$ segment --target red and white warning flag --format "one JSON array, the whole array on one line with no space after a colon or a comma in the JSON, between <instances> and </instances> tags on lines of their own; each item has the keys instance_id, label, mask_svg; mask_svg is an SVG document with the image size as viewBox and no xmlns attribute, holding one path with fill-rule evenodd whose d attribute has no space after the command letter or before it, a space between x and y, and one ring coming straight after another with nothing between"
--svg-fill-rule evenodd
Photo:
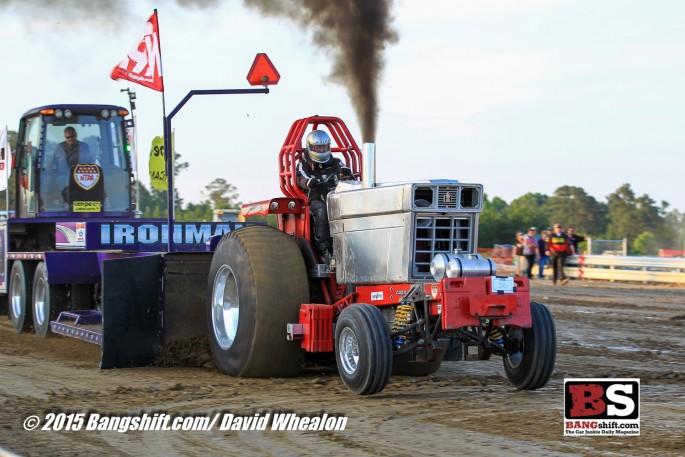
<instances>
[{"instance_id":1,"label":"red and white warning flag","mask_svg":"<svg viewBox=\"0 0 685 457\"><path fill-rule=\"evenodd\" d=\"M111 76L113 80L123 79L131 81L158 91L164 92L162 72L157 13L156 9L146 24L144 36L129 52L126 59L120 62L111 72Z\"/></svg>"}]
</instances>

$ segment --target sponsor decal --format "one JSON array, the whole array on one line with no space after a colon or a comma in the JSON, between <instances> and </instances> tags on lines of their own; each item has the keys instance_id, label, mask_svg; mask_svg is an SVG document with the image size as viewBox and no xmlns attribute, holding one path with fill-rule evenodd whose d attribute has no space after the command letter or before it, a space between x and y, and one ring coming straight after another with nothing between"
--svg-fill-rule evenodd
<instances>
[{"instance_id":1,"label":"sponsor decal","mask_svg":"<svg viewBox=\"0 0 685 457\"><path fill-rule=\"evenodd\" d=\"M140 223L101 223L99 229L99 246L88 247L93 249L102 248L125 248L140 245L149 246L168 243L168 224L156 222L142 222ZM222 235L242 226L242 224L230 223L180 223L174 224L173 231L174 243L178 244L205 245L212 237Z\"/></svg>"},{"instance_id":2,"label":"sponsor decal","mask_svg":"<svg viewBox=\"0 0 685 457\"><path fill-rule=\"evenodd\" d=\"M438 295L438 285L436 284L432 284L431 287L431 295L433 299L436 299Z\"/></svg>"},{"instance_id":3,"label":"sponsor decal","mask_svg":"<svg viewBox=\"0 0 685 457\"><path fill-rule=\"evenodd\" d=\"M630 435L640 435L640 380L636 378L603 378L595 379L576 378L564 380L564 436L577 436L600 435L607 436Z\"/></svg>"},{"instance_id":4,"label":"sponsor decal","mask_svg":"<svg viewBox=\"0 0 685 457\"><path fill-rule=\"evenodd\" d=\"M83 189L88 190L94 187L98 182L100 178L100 172L97 166L93 164L78 164L74 169L73 173L75 182Z\"/></svg>"},{"instance_id":5,"label":"sponsor decal","mask_svg":"<svg viewBox=\"0 0 685 457\"><path fill-rule=\"evenodd\" d=\"M55 244L58 249L84 248L86 243L86 226L85 222L59 222L55 224Z\"/></svg>"},{"instance_id":6,"label":"sponsor decal","mask_svg":"<svg viewBox=\"0 0 685 457\"><path fill-rule=\"evenodd\" d=\"M101 203L98 201L73 201L73 207L72 212L101 212Z\"/></svg>"},{"instance_id":7,"label":"sponsor decal","mask_svg":"<svg viewBox=\"0 0 685 457\"><path fill-rule=\"evenodd\" d=\"M371 295L371 301L376 301L383 300L384 296L384 294L381 290L380 292L372 292Z\"/></svg>"},{"instance_id":8,"label":"sponsor decal","mask_svg":"<svg viewBox=\"0 0 685 457\"><path fill-rule=\"evenodd\" d=\"M86 224L83 222L77 222L76 225L75 236L76 234L76 240L77 244L85 244Z\"/></svg>"}]
</instances>

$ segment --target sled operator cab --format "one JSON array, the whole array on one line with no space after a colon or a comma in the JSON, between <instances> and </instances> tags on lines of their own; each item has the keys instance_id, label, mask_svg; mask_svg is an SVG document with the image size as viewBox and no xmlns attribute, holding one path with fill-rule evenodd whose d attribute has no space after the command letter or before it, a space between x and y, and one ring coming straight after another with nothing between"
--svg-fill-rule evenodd
<instances>
[{"instance_id":1,"label":"sled operator cab","mask_svg":"<svg viewBox=\"0 0 685 457\"><path fill-rule=\"evenodd\" d=\"M14 205L19 218L50 217L68 217L131 216L131 163L126 131L128 110L119 106L107 105L85 105L65 104L38 107L26 112L20 121L14 170L16 176Z\"/></svg>"}]
</instances>

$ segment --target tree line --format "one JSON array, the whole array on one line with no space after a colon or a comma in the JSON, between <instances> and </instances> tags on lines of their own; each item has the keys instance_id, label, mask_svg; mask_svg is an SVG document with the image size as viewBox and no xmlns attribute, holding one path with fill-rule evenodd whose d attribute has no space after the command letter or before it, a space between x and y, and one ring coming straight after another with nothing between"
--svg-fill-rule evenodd
<instances>
[{"instance_id":1,"label":"tree line","mask_svg":"<svg viewBox=\"0 0 685 457\"><path fill-rule=\"evenodd\" d=\"M175 194L175 210L176 220L184 222L197 221L212 221L214 209L239 209L242 203L237 200L237 189L223 178L217 178L208 184L202 194L204 198L198 203L185 203L176 189ZM139 204L139 210L143 212L143 217L158 218L166 218L168 213L167 192L154 189L149 189L140 183L138 187L140 193Z\"/></svg>"},{"instance_id":2,"label":"tree line","mask_svg":"<svg viewBox=\"0 0 685 457\"><path fill-rule=\"evenodd\" d=\"M528 193L508 203L497 195L491 199L485 195L479 226L479 247L489 248L497 244L513 244L516 231L525 231L532 225L542 230L559 221L564 227L573 226L578 234L596 239L627 239L630 253L634 255L656 255L659 249L685 249L685 214L671 208L665 200L658 203L646 194L638 196L628 184L623 184L602 202L587 194L583 188L565 185L557 188L552 196L539 193ZM212 221L214 209L238 209L241 205L237 188L222 178L216 178L207 185L202 193L204 199L197 203L185 203L177 189L175 193L175 210L177 221ZM167 217L167 192L147 188L140 182L134 189L139 192L139 210L143 212L143 217ZM182 161L180 153L175 153L174 176L190 168L188 162ZM9 130L10 146L16 145L17 133ZM0 199L4 199L5 192L1 191Z\"/></svg>"},{"instance_id":3,"label":"tree line","mask_svg":"<svg viewBox=\"0 0 685 457\"><path fill-rule=\"evenodd\" d=\"M525 231L532 225L544 230L558 222L564 227L573 226L578 234L596 239L627 239L630 255L657 255L659 249L683 249L685 242L685 214L671 208L668 202L663 201L658 204L646 194L639 196L635 193L629 184L623 184L602 202L589 195L580 187L566 185L557 188L552 196L539 193L527 193L509 203L498 197L490 198L485 194L483 211L480 217L479 232L479 247L489 248L497 244L513 244L516 231Z\"/></svg>"}]
</instances>

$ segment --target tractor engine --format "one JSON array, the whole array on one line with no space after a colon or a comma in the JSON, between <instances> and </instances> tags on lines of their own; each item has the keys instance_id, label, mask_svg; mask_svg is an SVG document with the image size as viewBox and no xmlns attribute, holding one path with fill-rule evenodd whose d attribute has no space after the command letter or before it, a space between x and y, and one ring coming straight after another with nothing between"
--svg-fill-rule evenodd
<instances>
[{"instance_id":1,"label":"tractor engine","mask_svg":"<svg viewBox=\"0 0 685 457\"><path fill-rule=\"evenodd\" d=\"M481 184L464 184L454 180L435 180L433 181L384 185L366 188L359 181L342 181L328 197L329 217L336 261L336 281L341 284L382 284L428 282L436 280L431 271L431 262L437 274L455 276L487 276L495 274L495 265L490 261L474 254L477 247L478 215L482 208L483 193Z\"/></svg>"}]
</instances>

